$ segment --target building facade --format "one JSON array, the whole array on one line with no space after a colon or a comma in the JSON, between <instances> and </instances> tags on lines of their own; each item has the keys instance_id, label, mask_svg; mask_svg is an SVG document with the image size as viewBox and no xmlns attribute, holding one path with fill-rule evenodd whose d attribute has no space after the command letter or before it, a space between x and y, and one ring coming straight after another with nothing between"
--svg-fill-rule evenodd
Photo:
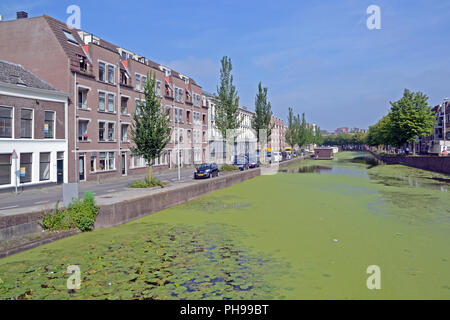
<instances>
[{"instance_id":1,"label":"building facade","mask_svg":"<svg viewBox=\"0 0 450 320\"><path fill-rule=\"evenodd\" d=\"M68 182L68 142L67 119L68 95L59 91L19 65L0 60L0 189L4 189L44 184Z\"/></svg>"},{"instance_id":2,"label":"building facade","mask_svg":"<svg viewBox=\"0 0 450 320\"><path fill-rule=\"evenodd\" d=\"M146 162L131 152L132 143L130 130L133 122L133 115L139 112L139 106L145 103L144 86L154 76L156 80L156 91L161 100L161 112L165 112L170 118L172 130L171 142L160 158L156 160L154 166L160 168L174 167L178 165L187 166L207 161L208 151L208 107L202 103L202 88L191 78L152 61L131 51L108 42L88 32L68 28L66 24L48 16L0 22L0 59L5 59L22 65L61 91L69 94L68 117L69 150L68 159L68 181L73 182L145 173Z\"/></svg>"}]
</instances>

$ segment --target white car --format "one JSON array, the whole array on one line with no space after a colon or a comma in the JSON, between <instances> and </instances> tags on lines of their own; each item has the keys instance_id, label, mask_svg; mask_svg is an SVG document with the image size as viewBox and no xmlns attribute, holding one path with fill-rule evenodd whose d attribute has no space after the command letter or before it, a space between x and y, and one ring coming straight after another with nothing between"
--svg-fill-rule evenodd
<instances>
[{"instance_id":1,"label":"white car","mask_svg":"<svg viewBox=\"0 0 450 320\"><path fill-rule=\"evenodd\" d=\"M276 162L281 162L282 158L282 156L280 152L273 152L272 155L272 160L271 158L272 162L278 163Z\"/></svg>"}]
</instances>

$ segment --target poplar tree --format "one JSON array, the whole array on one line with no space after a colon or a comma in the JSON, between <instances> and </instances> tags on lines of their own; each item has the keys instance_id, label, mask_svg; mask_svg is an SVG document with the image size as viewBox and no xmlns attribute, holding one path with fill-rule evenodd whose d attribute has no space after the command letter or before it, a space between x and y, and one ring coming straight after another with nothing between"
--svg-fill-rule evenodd
<instances>
[{"instance_id":1,"label":"poplar tree","mask_svg":"<svg viewBox=\"0 0 450 320\"><path fill-rule=\"evenodd\" d=\"M267 134L267 139L269 142L271 135L274 125L271 125L272 114L271 107L271 103L267 101L267 96L268 88L262 88L261 81L258 86L258 92L255 99L255 113L252 119L251 125L252 129L256 131L257 141L260 142L260 130L266 130Z\"/></svg>"}]
</instances>

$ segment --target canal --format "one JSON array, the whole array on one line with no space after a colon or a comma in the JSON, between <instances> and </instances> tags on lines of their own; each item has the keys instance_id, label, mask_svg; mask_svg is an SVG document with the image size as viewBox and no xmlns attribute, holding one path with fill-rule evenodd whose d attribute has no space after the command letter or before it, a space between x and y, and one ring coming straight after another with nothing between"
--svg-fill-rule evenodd
<instances>
[{"instance_id":1,"label":"canal","mask_svg":"<svg viewBox=\"0 0 450 320\"><path fill-rule=\"evenodd\" d=\"M332 161L307 160L286 169L274 176L263 176L115 228L83 234L0 260L0 298L39 299L403 299L450 299L450 177L402 166L382 166L358 153L341 153ZM68 291L66 270L69 265L80 266L82 282L80 290ZM368 290L368 266L379 266L381 290Z\"/></svg>"}]
</instances>

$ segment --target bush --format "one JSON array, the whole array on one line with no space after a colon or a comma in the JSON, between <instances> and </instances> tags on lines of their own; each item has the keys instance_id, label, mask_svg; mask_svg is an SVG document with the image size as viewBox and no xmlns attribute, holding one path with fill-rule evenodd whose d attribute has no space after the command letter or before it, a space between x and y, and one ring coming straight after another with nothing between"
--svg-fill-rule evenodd
<instances>
[{"instance_id":1,"label":"bush","mask_svg":"<svg viewBox=\"0 0 450 320\"><path fill-rule=\"evenodd\" d=\"M70 204L68 208L59 208L59 202L57 203L53 213L44 216L41 224L44 229L55 231L64 231L76 228L83 232L93 230L96 218L100 208L95 203L94 195L90 193L85 193L84 198L81 200L77 199Z\"/></svg>"},{"instance_id":2,"label":"bush","mask_svg":"<svg viewBox=\"0 0 450 320\"><path fill-rule=\"evenodd\" d=\"M220 171L226 172L233 171L237 171L240 170L236 167L232 165L226 164L221 167Z\"/></svg>"},{"instance_id":3,"label":"bush","mask_svg":"<svg viewBox=\"0 0 450 320\"><path fill-rule=\"evenodd\" d=\"M163 187L168 184L159 180L160 179L153 178L149 181L147 177L144 181L142 181L140 180L133 183L128 187L131 188L149 188L158 187L165 188Z\"/></svg>"}]
</instances>

